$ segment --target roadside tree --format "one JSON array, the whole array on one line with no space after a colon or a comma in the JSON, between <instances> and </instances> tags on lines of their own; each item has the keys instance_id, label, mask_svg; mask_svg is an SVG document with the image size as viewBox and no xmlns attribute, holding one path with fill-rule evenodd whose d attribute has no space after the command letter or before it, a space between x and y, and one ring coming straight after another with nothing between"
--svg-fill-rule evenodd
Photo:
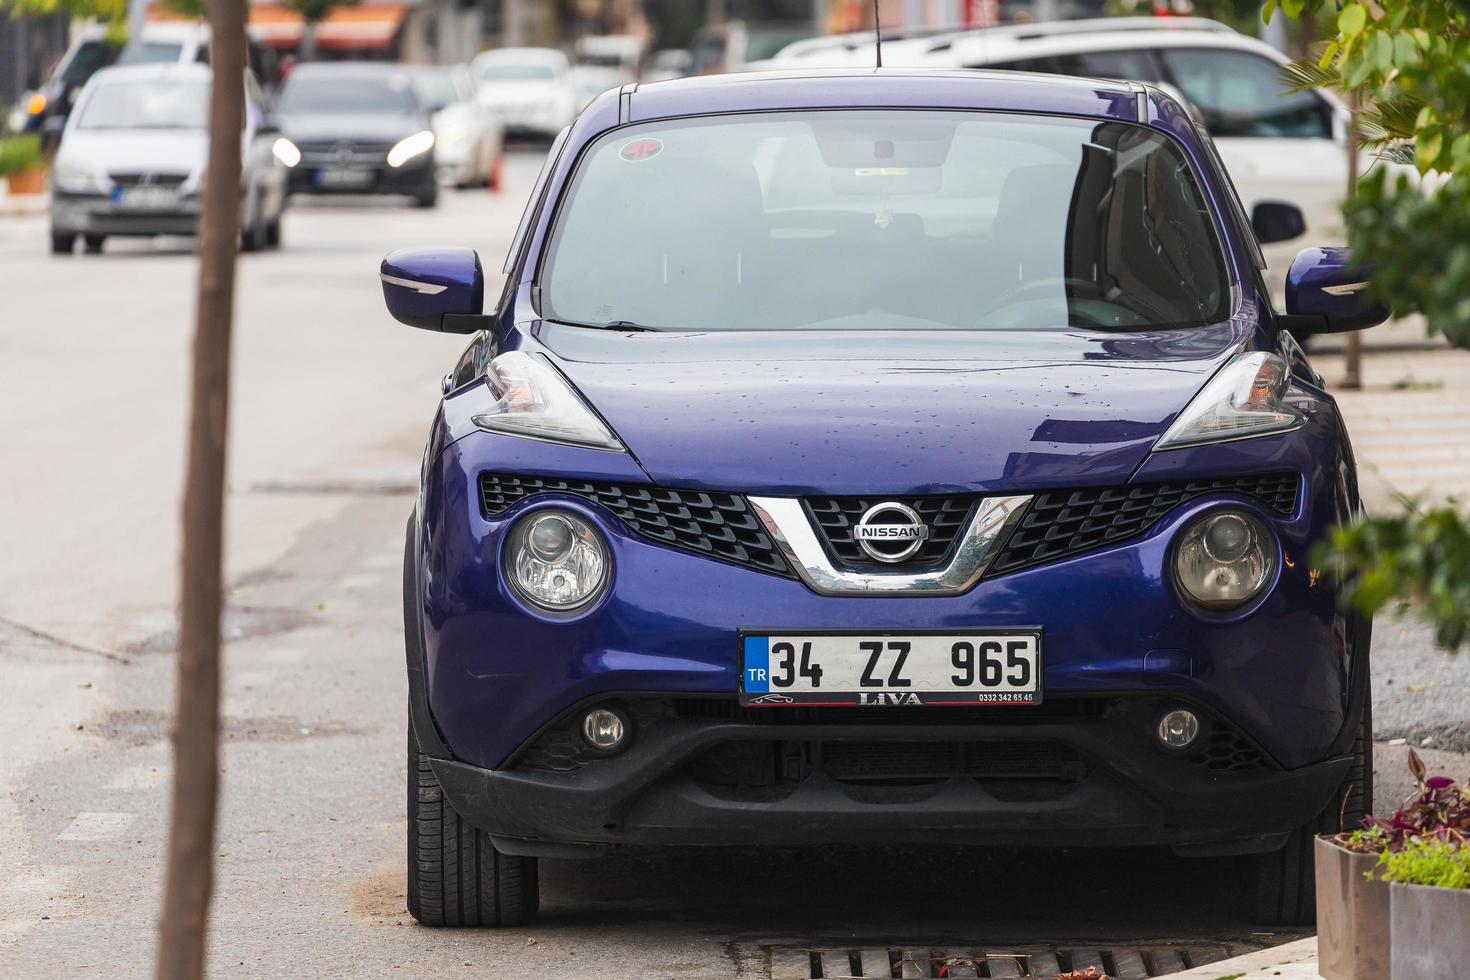
<instances>
[{"instance_id":1,"label":"roadside tree","mask_svg":"<svg viewBox=\"0 0 1470 980\"><path fill-rule=\"evenodd\" d=\"M1460 347L1470 347L1470 71L1470 3L1465 0L1382 0L1372 3L1348 2L1336 13L1336 31L1314 65L1301 68L1299 78L1333 81L1359 104L1367 107L1365 132L1371 149L1410 157L1424 178L1422 183L1378 169L1361 179L1343 207L1354 256L1371 270L1369 291L1391 305L1397 315L1423 314L1429 331ZM1335 532L1326 556L1349 579L1351 600L1369 614L1394 604L1415 608L1433 624L1439 644L1454 650L1470 634L1470 523L1455 505L1421 509L1410 500L1402 514L1366 517ZM1313 11L1329 17L1334 5L1322 0L1267 0L1263 14L1269 19L1277 9L1294 18Z\"/></svg>"}]
</instances>

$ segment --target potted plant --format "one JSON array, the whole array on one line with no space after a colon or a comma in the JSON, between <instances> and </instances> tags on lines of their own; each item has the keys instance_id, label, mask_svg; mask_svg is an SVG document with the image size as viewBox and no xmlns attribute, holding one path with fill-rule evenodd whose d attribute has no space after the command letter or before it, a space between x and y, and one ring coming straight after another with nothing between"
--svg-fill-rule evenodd
<instances>
[{"instance_id":1,"label":"potted plant","mask_svg":"<svg viewBox=\"0 0 1470 980\"><path fill-rule=\"evenodd\" d=\"M1392 980L1443 980L1470 963L1470 872L1470 843L1464 833L1448 829L1436 837L1412 839L1400 851L1383 853L1378 872L1379 880L1391 883Z\"/></svg>"},{"instance_id":2,"label":"potted plant","mask_svg":"<svg viewBox=\"0 0 1470 980\"><path fill-rule=\"evenodd\" d=\"M47 170L45 157L42 151L39 134L10 136L0 140L0 176L7 179L10 192L14 194L40 193L44 191Z\"/></svg>"},{"instance_id":3,"label":"potted plant","mask_svg":"<svg viewBox=\"0 0 1470 980\"><path fill-rule=\"evenodd\" d=\"M1412 842L1442 839L1447 832L1463 835L1470 831L1470 794L1447 776L1428 776L1422 759L1411 748L1407 762L1417 788L1390 818L1367 817L1362 829L1324 837L1316 840L1316 883L1319 974L1326 980L1384 980L1392 974L1392 951L1397 940L1391 929L1391 900L1389 883L1374 871L1387 856L1399 853Z\"/></svg>"}]
</instances>

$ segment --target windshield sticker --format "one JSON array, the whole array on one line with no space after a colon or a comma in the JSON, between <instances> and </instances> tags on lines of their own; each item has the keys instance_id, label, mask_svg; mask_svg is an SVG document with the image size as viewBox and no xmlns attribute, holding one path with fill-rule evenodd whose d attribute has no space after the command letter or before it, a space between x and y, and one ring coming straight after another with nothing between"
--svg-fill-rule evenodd
<instances>
[{"instance_id":1,"label":"windshield sticker","mask_svg":"<svg viewBox=\"0 0 1470 980\"><path fill-rule=\"evenodd\" d=\"M658 154L663 148L662 141L652 138L639 138L631 141L623 145L620 150L621 159L632 162L639 162L650 159Z\"/></svg>"},{"instance_id":2,"label":"windshield sticker","mask_svg":"<svg viewBox=\"0 0 1470 980\"><path fill-rule=\"evenodd\" d=\"M910 173L910 169L906 167L880 167L878 168L856 168L853 173L858 177L873 177L906 176Z\"/></svg>"}]
</instances>

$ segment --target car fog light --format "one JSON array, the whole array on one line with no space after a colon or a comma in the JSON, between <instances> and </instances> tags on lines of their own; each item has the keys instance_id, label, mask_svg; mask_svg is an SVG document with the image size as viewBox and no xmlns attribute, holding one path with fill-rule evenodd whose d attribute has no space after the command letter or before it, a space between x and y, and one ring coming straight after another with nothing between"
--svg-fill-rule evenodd
<instances>
[{"instance_id":1,"label":"car fog light","mask_svg":"<svg viewBox=\"0 0 1470 980\"><path fill-rule=\"evenodd\" d=\"M1241 606L1261 593L1270 583L1276 571L1278 555L1271 533L1264 523L1247 512L1231 510L1209 513L1188 525L1179 542L1174 561L1175 580L1184 596L1195 604L1207 609L1226 610Z\"/></svg>"},{"instance_id":2,"label":"car fog light","mask_svg":"<svg viewBox=\"0 0 1470 980\"><path fill-rule=\"evenodd\" d=\"M586 713L582 722L582 731L585 741L592 747L600 751L609 752L614 751L622 747L628 733L628 727L620 713L608 707L596 707Z\"/></svg>"},{"instance_id":3,"label":"car fog light","mask_svg":"<svg viewBox=\"0 0 1470 980\"><path fill-rule=\"evenodd\" d=\"M554 611L567 611L585 604L597 596L604 586L609 562L605 545L599 532L586 521L569 512L540 510L528 515L513 527L506 552L511 582L523 597L537 606Z\"/></svg>"},{"instance_id":4,"label":"car fog light","mask_svg":"<svg viewBox=\"0 0 1470 980\"><path fill-rule=\"evenodd\" d=\"M1163 747L1173 750L1185 749L1194 742L1200 730L1199 718L1192 712L1185 709L1176 709L1168 712L1161 717L1158 724L1156 734Z\"/></svg>"}]
</instances>

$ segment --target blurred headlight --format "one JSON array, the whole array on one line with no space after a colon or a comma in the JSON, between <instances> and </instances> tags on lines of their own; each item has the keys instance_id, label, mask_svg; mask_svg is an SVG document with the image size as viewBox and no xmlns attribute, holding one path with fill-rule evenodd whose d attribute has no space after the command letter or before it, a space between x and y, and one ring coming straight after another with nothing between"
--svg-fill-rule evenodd
<instances>
[{"instance_id":1,"label":"blurred headlight","mask_svg":"<svg viewBox=\"0 0 1470 980\"><path fill-rule=\"evenodd\" d=\"M1276 571L1277 549L1270 532L1263 522L1243 510L1212 511L1185 527L1175 555L1175 579L1183 595L1200 607L1213 610L1226 610L1239 607L1259 595L1270 583Z\"/></svg>"},{"instance_id":2,"label":"blurred headlight","mask_svg":"<svg viewBox=\"0 0 1470 980\"><path fill-rule=\"evenodd\" d=\"M424 130L402 140L391 149L387 156L387 162L390 167L398 168L413 159L426 153L433 147L435 140L434 134L428 130Z\"/></svg>"},{"instance_id":3,"label":"blurred headlight","mask_svg":"<svg viewBox=\"0 0 1470 980\"><path fill-rule=\"evenodd\" d=\"M594 527L575 514L558 510L537 510L518 521L510 532L505 553L509 566L509 578L517 592L533 604L549 610L565 612L586 604L600 593L606 580L608 561L606 548L601 535Z\"/></svg>"},{"instance_id":4,"label":"blurred headlight","mask_svg":"<svg viewBox=\"0 0 1470 980\"><path fill-rule=\"evenodd\" d=\"M288 168L292 168L299 164L302 158L301 151L293 142L284 137L280 137L273 143L272 150L274 158Z\"/></svg>"},{"instance_id":5,"label":"blurred headlight","mask_svg":"<svg viewBox=\"0 0 1470 980\"><path fill-rule=\"evenodd\" d=\"M1284 401L1290 381L1289 367L1282 358L1266 352L1247 352L1236 355L1204 386L1157 443L1155 450L1171 449L1283 432L1299 427L1305 420L1303 413Z\"/></svg>"},{"instance_id":6,"label":"blurred headlight","mask_svg":"<svg viewBox=\"0 0 1470 980\"><path fill-rule=\"evenodd\" d=\"M42 114L45 110L47 105L47 98L45 94L41 92L34 92L28 99L26 105L27 111L30 115L34 116Z\"/></svg>"},{"instance_id":7,"label":"blurred headlight","mask_svg":"<svg viewBox=\"0 0 1470 980\"><path fill-rule=\"evenodd\" d=\"M63 158L58 160L52 171L52 181L55 188L68 193L107 193L112 185L110 179L105 173L94 167L68 158Z\"/></svg>"},{"instance_id":8,"label":"blurred headlight","mask_svg":"<svg viewBox=\"0 0 1470 980\"><path fill-rule=\"evenodd\" d=\"M612 451L624 451L623 445L554 367L541 358L516 350L499 355L490 362L486 375L487 385L498 401L486 412L473 416L472 421L481 428L506 434Z\"/></svg>"}]
</instances>

